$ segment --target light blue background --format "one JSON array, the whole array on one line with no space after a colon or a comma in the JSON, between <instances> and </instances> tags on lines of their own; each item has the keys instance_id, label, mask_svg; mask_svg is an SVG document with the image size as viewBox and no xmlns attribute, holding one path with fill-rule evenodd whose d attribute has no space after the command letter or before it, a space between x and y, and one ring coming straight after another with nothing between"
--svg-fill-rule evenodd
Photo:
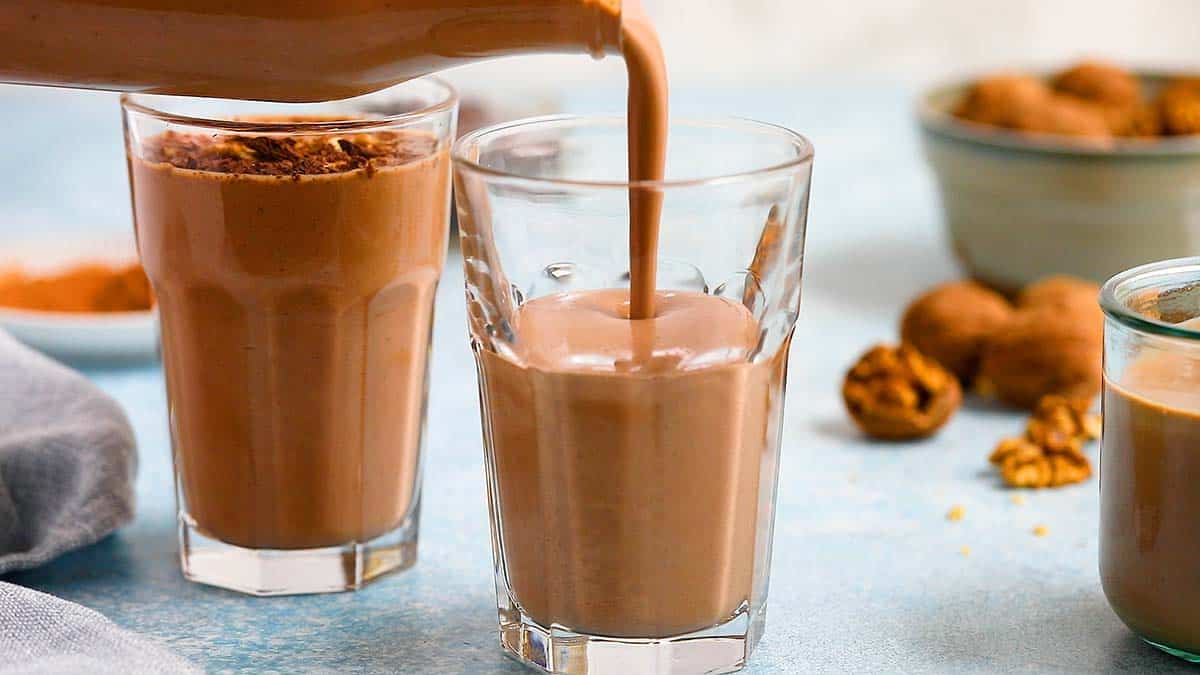
<instances>
[{"instance_id":1,"label":"light blue background","mask_svg":"<svg viewBox=\"0 0 1200 675\"><path fill-rule=\"evenodd\" d=\"M1020 431L1023 417L970 401L942 434L925 443L888 445L866 443L847 422L838 394L843 371L865 347L894 337L897 314L912 294L957 274L940 231L935 189L922 161L910 119L911 92L868 83L845 83L708 95L694 89L676 92L675 111L685 115L739 114L789 125L809 135L817 147L803 307L793 347L767 630L747 672L1089 672L1115 670L1168 672L1184 666L1138 642L1108 610L1097 580L1097 482L1027 495L1025 505L1013 504L987 464L986 456L999 437ZM354 594L258 599L187 583L178 572L163 388L158 367L86 371L125 406L136 428L141 452L138 518L117 535L38 570L8 578L96 608L123 626L161 638L175 650L212 670L297 671L321 670L462 673L519 672L498 649L474 372L467 346L458 253L453 250L438 304L420 558L415 568ZM0 118L10 147L0 154L0 236L11 238L80 229L121 231L128 226L127 196L115 99L108 95L68 95L42 90L0 89ZM567 107L588 111L618 110L620 92L606 91L570 99ZM967 509L962 522L947 522L945 512L956 503ZM1042 539L1030 533L1040 523L1050 529ZM48 152L34 156L38 138Z\"/></svg>"}]
</instances>

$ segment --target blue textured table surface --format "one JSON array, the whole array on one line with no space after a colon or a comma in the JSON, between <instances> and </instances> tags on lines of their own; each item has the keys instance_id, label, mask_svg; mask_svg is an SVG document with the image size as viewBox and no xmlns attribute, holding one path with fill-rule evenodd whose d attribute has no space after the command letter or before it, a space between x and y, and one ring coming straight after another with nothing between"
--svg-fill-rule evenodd
<instances>
[{"instance_id":1,"label":"blue textured table surface","mask_svg":"<svg viewBox=\"0 0 1200 675\"><path fill-rule=\"evenodd\" d=\"M1097 482L1026 495L1025 504L1014 503L987 465L986 456L998 437L1020 431L1022 416L970 402L939 437L918 444L882 445L865 442L847 422L838 395L842 371L867 345L894 337L897 314L910 295L957 273L941 234L934 186L922 162L910 118L910 92L895 88L816 85L730 94L679 91L674 110L685 115L738 114L779 122L807 133L817 148L802 315L793 345L767 631L746 672L1172 671L1184 665L1142 644L1120 624L1104 602L1097 575ZM180 653L213 671L518 672L498 648L475 381L469 353L457 250L452 253L438 305L419 563L354 594L258 599L187 583L178 572L163 384L159 368L89 369L86 373L124 405L137 431L141 454L138 519L116 535L43 568L8 578L100 610L122 626L161 638ZM16 142L66 127L73 136L52 146L64 154L38 159L12 148L0 156L3 183L0 235L11 238L77 223L127 228L128 210L115 101L107 95L70 96L47 91L0 89L0 120ZM591 112L615 109L616 92L573 98L568 107ZM955 503L965 506L965 518L953 523L944 516ZM65 195L49 189L51 178L78 188ZM1031 534L1037 524L1050 529L1044 538Z\"/></svg>"}]
</instances>

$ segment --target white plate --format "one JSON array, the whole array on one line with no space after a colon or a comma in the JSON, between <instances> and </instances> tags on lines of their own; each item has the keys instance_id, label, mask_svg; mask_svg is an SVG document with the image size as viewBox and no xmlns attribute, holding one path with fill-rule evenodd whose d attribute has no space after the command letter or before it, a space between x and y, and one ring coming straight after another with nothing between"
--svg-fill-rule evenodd
<instances>
[{"instance_id":1,"label":"white plate","mask_svg":"<svg viewBox=\"0 0 1200 675\"><path fill-rule=\"evenodd\" d=\"M33 311L0 307L0 327L21 341L53 357L69 361L94 363L147 361L156 358L158 353L158 332L156 314L153 310L145 311L85 314L79 313ZM127 264L137 259L131 236L89 241L71 237L5 242L0 257L0 269L16 266L34 274L49 274L84 261L108 263L116 265Z\"/></svg>"}]
</instances>

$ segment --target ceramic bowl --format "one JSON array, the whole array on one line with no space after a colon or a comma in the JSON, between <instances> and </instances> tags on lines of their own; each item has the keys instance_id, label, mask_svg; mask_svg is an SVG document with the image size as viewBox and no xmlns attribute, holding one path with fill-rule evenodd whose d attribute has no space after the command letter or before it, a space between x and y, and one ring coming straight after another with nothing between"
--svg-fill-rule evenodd
<instances>
[{"instance_id":1,"label":"ceramic bowl","mask_svg":"<svg viewBox=\"0 0 1200 675\"><path fill-rule=\"evenodd\" d=\"M1046 275L1067 273L1101 282L1119 271L1151 261L1200 254L1200 137L1118 141L1102 145L1056 136L1030 135L964 122L949 114L971 83L967 81L934 88L918 102L918 115L925 155L937 179L949 242L970 276L1007 292ZM1149 89L1160 87L1166 76L1142 75Z\"/></svg>"}]
</instances>

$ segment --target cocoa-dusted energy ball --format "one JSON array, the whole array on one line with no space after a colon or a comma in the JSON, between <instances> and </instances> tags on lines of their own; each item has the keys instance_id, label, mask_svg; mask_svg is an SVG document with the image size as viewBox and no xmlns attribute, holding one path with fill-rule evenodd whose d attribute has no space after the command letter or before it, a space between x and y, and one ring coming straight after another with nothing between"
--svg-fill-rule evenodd
<instances>
[{"instance_id":1,"label":"cocoa-dusted energy ball","mask_svg":"<svg viewBox=\"0 0 1200 675\"><path fill-rule=\"evenodd\" d=\"M901 339L935 360L965 382L972 380L977 372L984 343L988 336L1009 319L1013 311L1009 302L1001 295L975 282L959 281L938 286L915 299L904 312L901 322Z\"/></svg>"}]
</instances>

